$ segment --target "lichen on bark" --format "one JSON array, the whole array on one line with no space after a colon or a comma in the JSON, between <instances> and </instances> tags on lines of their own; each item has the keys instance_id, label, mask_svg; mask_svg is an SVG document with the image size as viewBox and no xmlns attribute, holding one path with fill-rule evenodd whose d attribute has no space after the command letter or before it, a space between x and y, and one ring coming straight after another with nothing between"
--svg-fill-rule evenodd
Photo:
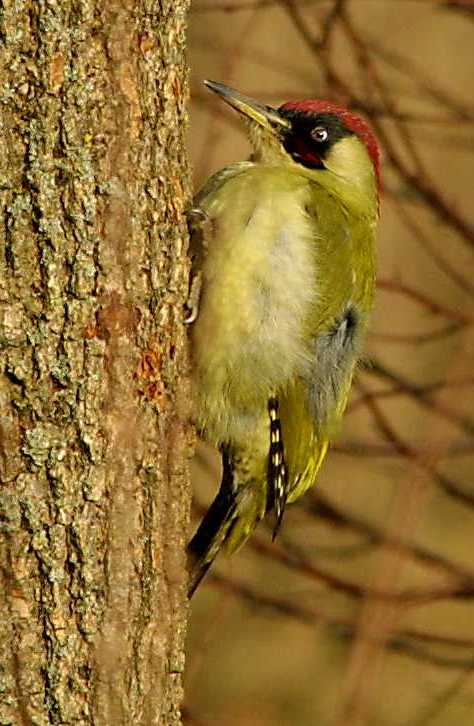
<instances>
[{"instance_id":1,"label":"lichen on bark","mask_svg":"<svg viewBox=\"0 0 474 726\"><path fill-rule=\"evenodd\" d=\"M1 598L0 639L0 724L178 724L185 623L184 544L189 505L186 363L182 308L187 279L185 209L190 194L184 148L187 72L184 55L187 2L146 0L17 0L4 3L0 31L0 231L3 251L0 260L0 468Z\"/></svg>"}]
</instances>

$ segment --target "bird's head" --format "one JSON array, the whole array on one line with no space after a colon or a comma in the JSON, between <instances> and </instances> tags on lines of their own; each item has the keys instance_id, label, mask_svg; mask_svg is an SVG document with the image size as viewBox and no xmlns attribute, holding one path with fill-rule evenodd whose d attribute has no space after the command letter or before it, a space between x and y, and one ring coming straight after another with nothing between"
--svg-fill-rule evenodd
<instances>
[{"instance_id":1,"label":"bird's head","mask_svg":"<svg viewBox=\"0 0 474 726\"><path fill-rule=\"evenodd\" d=\"M223 84L205 81L206 85L248 120L250 140L253 148L253 160L273 164L287 164L301 169L310 175L313 170L321 171L325 170L336 178L365 190L373 190L377 193L380 189L380 169L378 145L373 131L364 119L341 106L321 100L308 100L288 102L276 109L242 95Z\"/></svg>"}]
</instances>

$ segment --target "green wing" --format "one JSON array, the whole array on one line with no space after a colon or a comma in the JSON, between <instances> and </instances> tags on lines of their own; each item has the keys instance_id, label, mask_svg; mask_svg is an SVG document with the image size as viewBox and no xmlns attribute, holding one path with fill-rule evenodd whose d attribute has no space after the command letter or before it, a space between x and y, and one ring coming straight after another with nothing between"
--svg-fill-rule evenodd
<instances>
[{"instance_id":1,"label":"green wing","mask_svg":"<svg viewBox=\"0 0 474 726\"><path fill-rule=\"evenodd\" d=\"M312 189L307 207L315 231L314 244L314 262L317 296L306 330L311 346L312 363L307 375L299 377L285 390L279 393L281 422L288 470L288 501L294 501L306 491L314 482L331 440L335 434L346 406L354 371L359 355L372 303L375 281L374 226L369 216L355 216L324 188L315 184Z\"/></svg>"}]
</instances>

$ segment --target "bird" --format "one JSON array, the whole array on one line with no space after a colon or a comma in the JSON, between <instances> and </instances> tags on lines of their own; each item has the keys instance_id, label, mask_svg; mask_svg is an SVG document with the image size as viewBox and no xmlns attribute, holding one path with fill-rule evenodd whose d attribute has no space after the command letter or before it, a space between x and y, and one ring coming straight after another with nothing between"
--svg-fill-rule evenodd
<instances>
[{"instance_id":1,"label":"bird","mask_svg":"<svg viewBox=\"0 0 474 726\"><path fill-rule=\"evenodd\" d=\"M340 425L355 370L360 359L374 298L376 263L376 234L381 186L379 145L368 121L342 106L325 100L289 101L276 108L263 104L223 84L205 80L205 85L240 114L246 125L252 151L250 159L231 164L212 175L195 198L189 214L191 269L186 321L189 325L195 422L202 437L220 450L222 458L221 487L187 547L190 598L220 551L231 554L239 549L266 515L274 512L274 538L281 524L286 505L300 498L314 483L329 446Z\"/></svg>"}]
</instances>

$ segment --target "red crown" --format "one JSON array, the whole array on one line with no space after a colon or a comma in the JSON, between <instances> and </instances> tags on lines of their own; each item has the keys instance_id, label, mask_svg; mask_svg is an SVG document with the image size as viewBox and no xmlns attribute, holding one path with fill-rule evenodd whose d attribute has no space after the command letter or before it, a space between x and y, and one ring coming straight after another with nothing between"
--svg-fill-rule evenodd
<instances>
[{"instance_id":1,"label":"red crown","mask_svg":"<svg viewBox=\"0 0 474 726\"><path fill-rule=\"evenodd\" d=\"M361 117L353 113L344 107L330 102L318 100L304 100L302 101L291 101L284 104L279 108L282 110L291 110L309 114L316 114L327 113L334 114L341 118L344 125L358 136L363 142L373 163L379 188L381 184L380 169L380 153L378 143L373 131L367 121Z\"/></svg>"}]
</instances>

